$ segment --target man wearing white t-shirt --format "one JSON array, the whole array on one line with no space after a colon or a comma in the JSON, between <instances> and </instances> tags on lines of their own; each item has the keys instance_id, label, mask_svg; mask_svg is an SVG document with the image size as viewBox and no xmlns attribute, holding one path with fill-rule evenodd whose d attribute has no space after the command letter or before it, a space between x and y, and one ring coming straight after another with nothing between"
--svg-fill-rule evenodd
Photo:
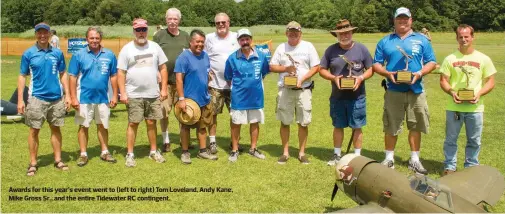
<instances>
[{"instance_id":1,"label":"man wearing white t-shirt","mask_svg":"<svg viewBox=\"0 0 505 214\"><path fill-rule=\"evenodd\" d=\"M159 163L165 162L164 158L157 149L156 142L157 129L156 124L156 120L162 119L161 101L167 98L167 87L168 77L165 64L167 58L160 46L157 43L147 40L147 35L148 26L146 20L138 18L133 21L133 32L135 36L134 41L128 43L120 51L118 59L118 86L121 94L120 101L127 106L128 114L127 143L126 167L132 167L136 166L136 162L134 158L133 150L139 123L145 119L146 123L148 137L150 144L150 151L149 158ZM162 83L161 92L158 84L158 72L161 73Z\"/></svg>"},{"instance_id":2,"label":"man wearing white t-shirt","mask_svg":"<svg viewBox=\"0 0 505 214\"><path fill-rule=\"evenodd\" d=\"M302 31L299 23L292 21L287 25L286 34L288 41L279 45L275 51L270 63L270 71L279 73L278 87L279 87L276 110L276 118L281 121L280 133L283 147L283 154L278 160L278 164L285 164L289 157L288 145L290 132L290 125L293 121L296 113L296 122L298 126L299 149L298 160L303 164L310 163L305 155L305 147L307 142L308 132L308 126L311 121L311 115L312 103L311 105L313 82L309 79L319 71L320 60L317 52L314 46L309 42L301 40ZM296 77L296 85L289 85L285 84L285 76Z\"/></svg>"},{"instance_id":3,"label":"man wearing white t-shirt","mask_svg":"<svg viewBox=\"0 0 505 214\"><path fill-rule=\"evenodd\" d=\"M225 13L218 13L215 17L216 32L212 33L206 35L205 46L205 50L209 57L212 73L212 79L209 84L210 87L209 92L211 95L211 102L214 109L213 122L209 128L210 151L213 155L217 153L217 146L215 136L216 136L217 122L217 114L221 114L225 104L229 112L230 110L230 103L231 99L230 94L230 87L227 83L224 77L225 63L229 56L234 52L240 48L237 41L237 33L229 31L230 21L229 16Z\"/></svg>"}]
</instances>

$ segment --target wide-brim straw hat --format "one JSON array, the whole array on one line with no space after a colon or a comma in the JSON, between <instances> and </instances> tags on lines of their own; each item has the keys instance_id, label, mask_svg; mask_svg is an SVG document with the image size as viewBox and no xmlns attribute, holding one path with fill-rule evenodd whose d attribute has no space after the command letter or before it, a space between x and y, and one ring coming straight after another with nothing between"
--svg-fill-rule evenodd
<instances>
[{"instance_id":1,"label":"wide-brim straw hat","mask_svg":"<svg viewBox=\"0 0 505 214\"><path fill-rule=\"evenodd\" d=\"M352 31L356 29L357 29L357 27L353 27L350 22L349 20L345 19L340 19L336 25L336 26L335 30L330 31L330 32L333 36L337 37L337 33L347 32L348 31Z\"/></svg>"},{"instance_id":2,"label":"wide-brim straw hat","mask_svg":"<svg viewBox=\"0 0 505 214\"><path fill-rule=\"evenodd\" d=\"M175 109L174 113L177 120L181 123L185 125L193 125L199 121L201 116L201 110L199 106L194 100L187 98L183 99L186 103L186 112L183 112L181 108L177 105L177 102L175 105Z\"/></svg>"}]
</instances>

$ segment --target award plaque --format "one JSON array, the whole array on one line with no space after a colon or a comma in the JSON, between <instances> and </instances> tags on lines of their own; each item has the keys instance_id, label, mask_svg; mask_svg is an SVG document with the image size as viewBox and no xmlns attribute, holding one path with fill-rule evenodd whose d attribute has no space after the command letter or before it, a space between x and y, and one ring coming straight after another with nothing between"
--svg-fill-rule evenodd
<instances>
[{"instance_id":1,"label":"award plaque","mask_svg":"<svg viewBox=\"0 0 505 214\"><path fill-rule=\"evenodd\" d=\"M397 74L396 81L400 83L408 83L412 81L411 76L412 78L412 73L408 71L397 71Z\"/></svg>"},{"instance_id":2,"label":"award plaque","mask_svg":"<svg viewBox=\"0 0 505 214\"><path fill-rule=\"evenodd\" d=\"M474 90L466 89L460 89L459 91L458 89L457 95L458 93L459 100L464 101L469 101L474 100Z\"/></svg>"},{"instance_id":3,"label":"award plaque","mask_svg":"<svg viewBox=\"0 0 505 214\"><path fill-rule=\"evenodd\" d=\"M348 89L346 90L352 89L354 88L355 82L356 79L351 77L352 78L346 77L345 78L341 78L340 81L340 88L343 89Z\"/></svg>"},{"instance_id":4,"label":"award plaque","mask_svg":"<svg viewBox=\"0 0 505 214\"><path fill-rule=\"evenodd\" d=\"M474 90L469 87L469 79L471 75L474 75L464 67L462 66L458 66L465 75L466 77L466 87L462 89L459 89L457 93L460 101L469 101L474 100L474 95L475 97Z\"/></svg>"},{"instance_id":5,"label":"award plaque","mask_svg":"<svg viewBox=\"0 0 505 214\"><path fill-rule=\"evenodd\" d=\"M351 61L347 59L344 55L340 55L340 56L347 64L349 72L347 76L340 79L340 89L345 90L350 90L354 89L354 87L356 79L352 77L352 69L354 66L354 62Z\"/></svg>"},{"instance_id":6,"label":"award plaque","mask_svg":"<svg viewBox=\"0 0 505 214\"><path fill-rule=\"evenodd\" d=\"M284 84L284 86L288 86L295 87L297 84L297 80L299 79L295 76L284 76L283 82Z\"/></svg>"},{"instance_id":7,"label":"award plaque","mask_svg":"<svg viewBox=\"0 0 505 214\"><path fill-rule=\"evenodd\" d=\"M412 56L407 54L400 46L396 46L396 47L401 53L404 56L405 60L405 64L406 64L404 69L397 72L396 82L403 83L408 83L412 81L412 72L408 71L409 58L410 59L414 58Z\"/></svg>"},{"instance_id":8,"label":"award plaque","mask_svg":"<svg viewBox=\"0 0 505 214\"><path fill-rule=\"evenodd\" d=\"M289 88L295 87L297 86L298 78L298 76L296 72L295 74L291 74L284 76L283 81L284 86L287 87L291 87ZM300 62L295 61L290 54L286 53L285 54L289 60L289 61L293 64L291 65L296 67L299 63Z\"/></svg>"}]
</instances>

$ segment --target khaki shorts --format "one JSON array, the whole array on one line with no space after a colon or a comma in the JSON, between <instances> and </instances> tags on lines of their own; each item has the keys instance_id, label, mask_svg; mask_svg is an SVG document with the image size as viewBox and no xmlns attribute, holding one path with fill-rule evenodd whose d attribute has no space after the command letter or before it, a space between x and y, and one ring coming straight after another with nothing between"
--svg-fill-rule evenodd
<instances>
[{"instance_id":1,"label":"khaki shorts","mask_svg":"<svg viewBox=\"0 0 505 214\"><path fill-rule=\"evenodd\" d=\"M231 96L231 90L229 89L217 89L210 87L209 92L211 96L211 102L213 106L214 110L214 115L221 114L223 109L223 107L226 103L226 107L230 113Z\"/></svg>"},{"instance_id":2,"label":"khaki shorts","mask_svg":"<svg viewBox=\"0 0 505 214\"><path fill-rule=\"evenodd\" d=\"M141 123L144 119L149 120L158 120L163 118L162 114L161 103L159 98L129 98L127 106L128 116L128 121L132 123Z\"/></svg>"},{"instance_id":3,"label":"khaki shorts","mask_svg":"<svg viewBox=\"0 0 505 214\"><path fill-rule=\"evenodd\" d=\"M259 123L264 124L264 114L263 109L242 110L235 110L231 109L230 116L233 124L240 124Z\"/></svg>"},{"instance_id":4,"label":"khaki shorts","mask_svg":"<svg viewBox=\"0 0 505 214\"><path fill-rule=\"evenodd\" d=\"M66 111L65 106L63 99L60 99L56 101L49 102L41 100L33 96L28 99L28 103L26 107L25 118L25 124L30 127L36 129L41 129L42 126L45 120L52 126L64 126L64 119Z\"/></svg>"},{"instance_id":5,"label":"khaki shorts","mask_svg":"<svg viewBox=\"0 0 505 214\"><path fill-rule=\"evenodd\" d=\"M402 129L404 118L406 118L408 130L422 132L426 134L428 133L429 125L429 115L427 102L425 93L415 94L411 91L407 92L398 92L387 90L384 96L384 100L383 125L384 123L383 131L387 134L395 136L399 135L402 131Z\"/></svg>"},{"instance_id":6,"label":"khaki shorts","mask_svg":"<svg viewBox=\"0 0 505 214\"><path fill-rule=\"evenodd\" d=\"M173 107L177 101L178 97L177 92L176 85L172 85L168 84L167 86L168 92L168 98L161 102L162 108L162 110L164 114L164 116L168 116L170 113Z\"/></svg>"},{"instance_id":7,"label":"khaki shorts","mask_svg":"<svg viewBox=\"0 0 505 214\"><path fill-rule=\"evenodd\" d=\"M75 124L83 126L88 128L90 125L92 120L94 119L96 124L102 124L106 130L109 126L110 110L108 104L102 104L104 103L100 104L80 104L78 112L77 110L75 116L74 122L75 120Z\"/></svg>"},{"instance_id":8,"label":"khaki shorts","mask_svg":"<svg viewBox=\"0 0 505 214\"><path fill-rule=\"evenodd\" d=\"M294 115L296 115L296 122L302 126L307 127L311 122L311 114L312 106L311 104L312 94L310 89L293 90L293 89L283 87L279 87L277 99L276 110L276 118L281 121L283 125L287 125L291 124L294 118Z\"/></svg>"},{"instance_id":9,"label":"khaki shorts","mask_svg":"<svg viewBox=\"0 0 505 214\"><path fill-rule=\"evenodd\" d=\"M213 107L212 103L208 102L210 103L200 108L201 110L201 115L200 120L196 123L192 125L185 125L181 123L182 128L198 128L196 129L206 128L213 124Z\"/></svg>"}]
</instances>

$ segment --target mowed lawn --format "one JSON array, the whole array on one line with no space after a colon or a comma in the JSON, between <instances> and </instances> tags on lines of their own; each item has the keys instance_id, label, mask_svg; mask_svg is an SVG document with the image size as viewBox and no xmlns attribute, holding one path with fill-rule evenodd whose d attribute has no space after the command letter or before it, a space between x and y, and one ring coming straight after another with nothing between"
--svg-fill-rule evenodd
<instances>
[{"instance_id":1,"label":"mowed lawn","mask_svg":"<svg viewBox=\"0 0 505 214\"><path fill-rule=\"evenodd\" d=\"M332 128L329 110L330 83L316 75L314 79L316 84L313 94L312 123L309 128L309 135L306 153L311 161L310 165L302 165L296 159L298 152L297 128L295 124L291 125L290 148L291 157L286 165L277 165L277 159L282 153L279 131L279 123L275 118L275 107L277 91L277 74L270 74L265 79L265 107L266 121L260 128L259 149L267 155L266 160L260 160L245 154L239 156L238 162L232 164L227 161L230 131L228 124L229 116L227 111L219 116L217 136L219 151L217 161L196 159L197 150L192 150L193 164L184 166L180 161L179 130L174 116L170 114L170 136L174 151L165 155L166 163L158 164L148 158L149 149L144 123L139 128L135 150L137 168L125 168L127 112L123 104L114 109L110 124L110 149L118 160L117 164L104 163L99 158L100 149L96 135L96 126L90 129L88 153L91 159L88 165L82 168L75 165L78 155L77 128L73 120L73 111L66 118L63 132L63 160L70 165L70 172L60 172L52 166L53 160L49 129L46 124L40 132L39 161L40 169L35 177L27 177L25 173L29 160L27 145L28 128L21 123L12 123L2 118L1 132L2 212L312 212L330 212L358 205L340 191L332 203L330 199L334 181L334 168L326 165L332 154ZM498 168L500 172L505 173L504 111L505 67L503 55L505 44L502 33L487 34L476 33L475 47L492 58L497 69L495 89L485 97L486 109L480 163ZM450 97L439 88L439 74L431 74L424 78L428 99L431 122L430 133L422 138L421 160L432 178L438 178L443 170L443 143L445 135L445 104ZM384 147L382 127L383 96L385 91L380 87L381 76L375 75L366 82L367 94L367 125L364 129L363 155L381 161L384 157ZM30 187L68 188L75 188L126 187L136 189L140 187L159 187L163 188L194 187L220 187L231 188L233 192L187 192L183 193L163 192L142 193L138 192L87 192L83 193L69 192L45 192L13 193L8 191L10 187L21 188ZM9 201L9 196L47 196L52 199L56 196L169 196L169 200L161 202L147 201L24 201ZM16 86L19 69L20 57L2 56L1 65L1 98L8 100ZM449 54L457 49L454 33L433 33L433 44L439 64ZM395 154L396 169L407 176L411 173L406 167L410 154L406 131L400 135ZM314 43L321 57L327 47L337 40L329 34L306 34L304 39ZM355 34L354 39L365 44L373 55L376 43L384 34ZM459 139L458 169L463 169L465 137L463 129ZM253 37L258 40L274 39L274 47L286 40L283 35ZM247 148L250 142L248 126L243 126L241 144ZM502 196L497 205L490 210L502 213L505 209L505 197ZM351 132L346 128L344 147L346 146ZM195 135L192 131L192 144L196 144ZM161 145L161 135L158 131L158 144Z\"/></svg>"}]
</instances>

